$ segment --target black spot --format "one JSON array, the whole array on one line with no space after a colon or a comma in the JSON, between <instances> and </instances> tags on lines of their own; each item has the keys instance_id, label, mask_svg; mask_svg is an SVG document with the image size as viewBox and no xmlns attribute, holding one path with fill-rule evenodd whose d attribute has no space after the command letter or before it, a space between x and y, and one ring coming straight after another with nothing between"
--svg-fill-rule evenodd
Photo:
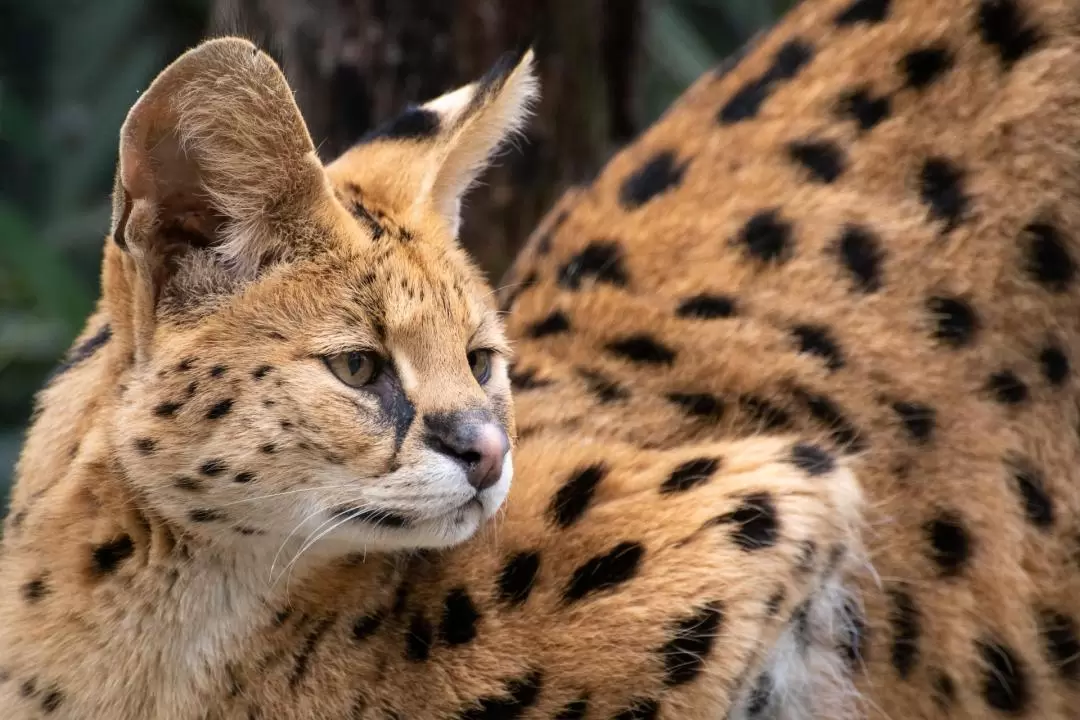
<instances>
[{"instance_id":1,"label":"black spot","mask_svg":"<svg viewBox=\"0 0 1080 720\"><path fill-rule=\"evenodd\" d=\"M754 118L760 110L761 106L768 97L772 89L771 83L763 78L757 78L750 81L733 94L720 110L717 116L717 122L723 125L729 125Z\"/></svg>"},{"instance_id":2,"label":"black spot","mask_svg":"<svg viewBox=\"0 0 1080 720\"><path fill-rule=\"evenodd\" d=\"M950 675L943 671L937 670L933 673L932 682L935 702L941 709L947 709L955 700L956 691L954 682Z\"/></svg>"},{"instance_id":3,"label":"black spot","mask_svg":"<svg viewBox=\"0 0 1080 720\"><path fill-rule=\"evenodd\" d=\"M588 703L587 699L583 698L571 702L562 707L554 716L554 720L584 720L588 709Z\"/></svg>"},{"instance_id":4,"label":"black spot","mask_svg":"<svg viewBox=\"0 0 1080 720\"><path fill-rule=\"evenodd\" d=\"M46 693L41 702L41 710L47 715L56 711L62 704L64 700L64 695L59 689L52 689Z\"/></svg>"},{"instance_id":5,"label":"black spot","mask_svg":"<svg viewBox=\"0 0 1080 720\"><path fill-rule=\"evenodd\" d=\"M134 441L134 445L139 454L146 456L150 455L156 450L156 441L150 438L142 437L143 438L138 438Z\"/></svg>"},{"instance_id":6,"label":"black spot","mask_svg":"<svg viewBox=\"0 0 1080 720\"><path fill-rule=\"evenodd\" d=\"M682 685L691 682L701 673L710 654L723 618L721 606L717 603L711 603L689 616L678 621L673 630L673 637L659 650L665 664L665 684L671 687Z\"/></svg>"},{"instance_id":7,"label":"black spot","mask_svg":"<svg viewBox=\"0 0 1080 720\"><path fill-rule=\"evenodd\" d=\"M677 307L676 315L683 318L706 319L731 318L736 314L736 304L734 299L728 296L712 294L700 294L682 300Z\"/></svg>"},{"instance_id":8,"label":"black spot","mask_svg":"<svg viewBox=\"0 0 1080 720\"><path fill-rule=\"evenodd\" d=\"M851 671L855 671L863 662L866 652L866 621L858 604L855 600L849 597L844 600L841 610L843 617L840 627L843 636L838 642L838 648Z\"/></svg>"},{"instance_id":9,"label":"black spot","mask_svg":"<svg viewBox=\"0 0 1080 720\"><path fill-rule=\"evenodd\" d=\"M225 519L225 514L218 510L206 508L191 509L188 513L188 517L192 522L199 523L205 523L221 521Z\"/></svg>"},{"instance_id":10,"label":"black spot","mask_svg":"<svg viewBox=\"0 0 1080 720\"><path fill-rule=\"evenodd\" d=\"M1040 354L1039 359L1043 375L1051 385L1059 386L1064 383L1070 371L1070 362L1064 351L1056 345L1051 345L1044 348Z\"/></svg>"},{"instance_id":11,"label":"black spot","mask_svg":"<svg viewBox=\"0 0 1080 720\"><path fill-rule=\"evenodd\" d=\"M945 576L953 576L961 572L968 561L972 551L972 540L960 517L951 511L944 511L925 525L925 532L930 545L930 556Z\"/></svg>"},{"instance_id":12,"label":"black spot","mask_svg":"<svg viewBox=\"0 0 1080 720\"><path fill-rule=\"evenodd\" d=\"M512 605L520 605L525 603L531 593L540 565L540 555L536 552L519 552L510 557L500 572L498 580L498 591L501 600Z\"/></svg>"},{"instance_id":13,"label":"black spot","mask_svg":"<svg viewBox=\"0 0 1080 720\"><path fill-rule=\"evenodd\" d=\"M796 38L786 42L777 52L771 65L766 72L765 76L772 81L793 79L813 57L813 48L806 41Z\"/></svg>"},{"instance_id":14,"label":"black spot","mask_svg":"<svg viewBox=\"0 0 1080 720\"><path fill-rule=\"evenodd\" d=\"M787 148L788 154L793 161L803 166L808 172L812 179L822 183L832 183L844 172L846 165L845 153L833 142L821 140L805 140L790 143Z\"/></svg>"},{"instance_id":15,"label":"black spot","mask_svg":"<svg viewBox=\"0 0 1080 720\"><path fill-rule=\"evenodd\" d=\"M803 390L797 390L796 395L806 404L811 416L828 427L832 438L840 447L847 451L858 452L865 448L866 442L861 433L849 422L836 404L827 397L810 393Z\"/></svg>"},{"instance_id":16,"label":"black spot","mask_svg":"<svg viewBox=\"0 0 1080 720\"><path fill-rule=\"evenodd\" d=\"M920 626L921 622L918 610L910 594L901 589L895 588L888 592L891 603L889 614L889 621L892 628L893 638L891 650L891 662L901 679L907 679L914 667L919 655L919 640L921 632Z\"/></svg>"},{"instance_id":17,"label":"black spot","mask_svg":"<svg viewBox=\"0 0 1080 720\"><path fill-rule=\"evenodd\" d=\"M563 311L554 311L545 318L530 325L526 332L529 337L536 338L540 338L563 333L570 331L570 322L568 317Z\"/></svg>"},{"instance_id":18,"label":"black spot","mask_svg":"<svg viewBox=\"0 0 1080 720\"><path fill-rule=\"evenodd\" d=\"M380 393L380 405L383 412L390 420L394 430L395 450L399 450L416 416L416 409L405 390L400 384L399 380L395 378L386 390Z\"/></svg>"},{"instance_id":19,"label":"black spot","mask_svg":"<svg viewBox=\"0 0 1080 720\"><path fill-rule=\"evenodd\" d=\"M1026 384L1011 370L1005 369L992 374L987 382L987 389L998 403L1009 405L1016 405L1022 403L1028 399L1029 392Z\"/></svg>"},{"instance_id":20,"label":"black spot","mask_svg":"<svg viewBox=\"0 0 1080 720\"><path fill-rule=\"evenodd\" d=\"M776 544L779 534L779 522L775 505L771 495L763 492L746 495L737 509L715 518L714 524L726 525L730 524L735 526L732 531L732 539L742 550L753 551L771 547Z\"/></svg>"},{"instance_id":21,"label":"black spot","mask_svg":"<svg viewBox=\"0 0 1080 720\"><path fill-rule=\"evenodd\" d=\"M778 209L771 209L758 212L749 219L740 231L738 241L742 243L751 257L760 261L781 263L787 260L791 254L792 227L790 223L780 218Z\"/></svg>"},{"instance_id":22,"label":"black spot","mask_svg":"<svg viewBox=\"0 0 1080 720\"><path fill-rule=\"evenodd\" d=\"M636 334L609 342L606 346L607 351L617 356L632 362L647 365L672 365L676 357L676 352L648 335L644 334Z\"/></svg>"},{"instance_id":23,"label":"black spot","mask_svg":"<svg viewBox=\"0 0 1080 720\"><path fill-rule=\"evenodd\" d=\"M917 90L922 90L931 84L952 67L953 61L952 55L944 47L929 47L913 51L904 56L900 62L900 69L904 75L908 86Z\"/></svg>"},{"instance_id":24,"label":"black spot","mask_svg":"<svg viewBox=\"0 0 1080 720\"><path fill-rule=\"evenodd\" d=\"M440 629L441 638L449 645L459 645L467 643L474 639L477 633L476 625L481 616L464 588L455 588L450 591L445 600Z\"/></svg>"},{"instance_id":25,"label":"black spot","mask_svg":"<svg viewBox=\"0 0 1080 720\"><path fill-rule=\"evenodd\" d=\"M798 344L800 352L811 354L822 358L825 362L826 367L831 371L835 371L843 367L845 362L842 352L826 327L815 325L798 325L792 328L792 332Z\"/></svg>"},{"instance_id":26,"label":"black spot","mask_svg":"<svg viewBox=\"0 0 1080 720\"><path fill-rule=\"evenodd\" d=\"M171 402L163 402L155 407L154 412L155 416L164 418L169 417L173 417L178 410L182 407L183 403Z\"/></svg>"},{"instance_id":27,"label":"black spot","mask_svg":"<svg viewBox=\"0 0 1080 720\"><path fill-rule=\"evenodd\" d=\"M978 30L983 41L995 48L1005 66L1010 67L1018 60L1036 48L1041 39L1039 33L1028 23L1021 13L1016 0L981 0L977 20Z\"/></svg>"},{"instance_id":28,"label":"black spot","mask_svg":"<svg viewBox=\"0 0 1080 720\"><path fill-rule=\"evenodd\" d=\"M36 603L49 594L50 590L44 576L42 576L27 582L22 586L21 591L23 598L29 603Z\"/></svg>"},{"instance_id":29,"label":"black spot","mask_svg":"<svg viewBox=\"0 0 1080 720\"><path fill-rule=\"evenodd\" d=\"M583 380L588 388L596 397L601 404L611 404L627 400L630 396L630 392L620 384L597 371L582 368L578 368L576 372Z\"/></svg>"},{"instance_id":30,"label":"black spot","mask_svg":"<svg viewBox=\"0 0 1080 720\"><path fill-rule=\"evenodd\" d=\"M93 571L100 575L113 573L121 563L133 555L134 551L134 545L130 535L124 534L113 540L94 547L91 554Z\"/></svg>"},{"instance_id":31,"label":"black spot","mask_svg":"<svg viewBox=\"0 0 1080 720\"><path fill-rule=\"evenodd\" d=\"M421 107L414 107L406 110L385 124L362 137L360 142L364 143L379 140L419 141L433 139L440 131L440 119L438 113Z\"/></svg>"},{"instance_id":32,"label":"black spot","mask_svg":"<svg viewBox=\"0 0 1080 720\"><path fill-rule=\"evenodd\" d=\"M261 453L266 454L275 454L277 451L277 446L273 443L267 443L260 445L259 449Z\"/></svg>"},{"instance_id":33,"label":"black spot","mask_svg":"<svg viewBox=\"0 0 1080 720\"><path fill-rule=\"evenodd\" d=\"M577 568L563 593L563 599L568 602L581 600L588 595L613 588L633 578L637 571L645 552L644 547L637 542L622 542L606 553L592 558Z\"/></svg>"},{"instance_id":34,"label":"black spot","mask_svg":"<svg viewBox=\"0 0 1080 720\"><path fill-rule=\"evenodd\" d=\"M533 369L527 369L521 370L511 369L509 376L513 389L518 391L522 391L546 387L552 385L553 381L549 379L537 377L537 371Z\"/></svg>"},{"instance_id":35,"label":"black spot","mask_svg":"<svg viewBox=\"0 0 1080 720\"><path fill-rule=\"evenodd\" d=\"M1069 616L1052 610L1044 610L1039 614L1040 629L1048 659L1063 679L1074 682L1080 679L1080 638L1078 634L1076 622Z\"/></svg>"},{"instance_id":36,"label":"black spot","mask_svg":"<svg viewBox=\"0 0 1080 720\"><path fill-rule=\"evenodd\" d=\"M386 229L379 220L363 203L359 198L351 200L348 204L349 209L354 218L358 220L371 234L373 240L378 241L384 237L386 233Z\"/></svg>"},{"instance_id":37,"label":"black spot","mask_svg":"<svg viewBox=\"0 0 1080 720\"><path fill-rule=\"evenodd\" d=\"M173 486L186 492L201 492L204 488L202 484L198 479L188 476L178 476L173 481Z\"/></svg>"},{"instance_id":38,"label":"black spot","mask_svg":"<svg viewBox=\"0 0 1080 720\"><path fill-rule=\"evenodd\" d=\"M876 235L866 228L856 225L847 225L836 245L842 263L853 276L855 289L864 293L873 293L881 288L882 263L884 254Z\"/></svg>"},{"instance_id":39,"label":"black spot","mask_svg":"<svg viewBox=\"0 0 1080 720\"><path fill-rule=\"evenodd\" d=\"M925 160L920 171L919 184L921 201L928 206L931 218L945 222L944 233L950 232L958 226L968 211L970 201L963 186L964 173L950 161L942 157L932 157Z\"/></svg>"},{"instance_id":40,"label":"black spot","mask_svg":"<svg viewBox=\"0 0 1080 720\"><path fill-rule=\"evenodd\" d=\"M193 368L195 362L195 358L185 358L177 365L176 370L181 373L189 371Z\"/></svg>"},{"instance_id":41,"label":"black spot","mask_svg":"<svg viewBox=\"0 0 1080 720\"><path fill-rule=\"evenodd\" d=\"M256 380L260 380L264 378L269 372L273 370L272 366L268 365L261 365L252 372L252 377Z\"/></svg>"},{"instance_id":42,"label":"black spot","mask_svg":"<svg viewBox=\"0 0 1080 720\"><path fill-rule=\"evenodd\" d=\"M786 591L782 585L778 590L771 595L767 601L766 606L766 615L770 618L775 617L780 611L786 598Z\"/></svg>"},{"instance_id":43,"label":"black spot","mask_svg":"<svg viewBox=\"0 0 1080 720\"><path fill-rule=\"evenodd\" d=\"M296 657L292 674L290 678L290 687L296 688L305 676L309 666L311 658L317 649L319 643L336 620L336 616L333 615L320 620L305 638L304 643Z\"/></svg>"},{"instance_id":44,"label":"black spot","mask_svg":"<svg viewBox=\"0 0 1080 720\"><path fill-rule=\"evenodd\" d=\"M231 411L234 401L231 399L226 399L217 403L207 412L206 417L209 420L215 420L225 416Z\"/></svg>"},{"instance_id":45,"label":"black spot","mask_svg":"<svg viewBox=\"0 0 1080 720\"><path fill-rule=\"evenodd\" d=\"M832 455L819 446L805 443L798 443L792 449L792 463L811 476L821 476L832 472L835 468L835 461Z\"/></svg>"},{"instance_id":46,"label":"black spot","mask_svg":"<svg viewBox=\"0 0 1080 720\"><path fill-rule=\"evenodd\" d=\"M635 210L656 196L676 186L681 182L685 169L685 165L677 165L673 151L663 151L656 154L623 182L619 196L621 204L628 210Z\"/></svg>"},{"instance_id":47,"label":"black spot","mask_svg":"<svg viewBox=\"0 0 1080 720\"><path fill-rule=\"evenodd\" d=\"M228 370L227 366L221 365L214 365L211 369L209 374L213 377L217 378L223 376Z\"/></svg>"},{"instance_id":48,"label":"black spot","mask_svg":"<svg viewBox=\"0 0 1080 720\"><path fill-rule=\"evenodd\" d=\"M209 477L214 477L221 474L227 470L227 465L222 459L212 459L203 463L200 469L201 473Z\"/></svg>"},{"instance_id":49,"label":"black spot","mask_svg":"<svg viewBox=\"0 0 1080 720\"><path fill-rule=\"evenodd\" d=\"M369 638L377 632L381 626L385 618L385 611L379 611L367 614L360 617L353 623L353 637L355 641L361 642Z\"/></svg>"},{"instance_id":50,"label":"black spot","mask_svg":"<svg viewBox=\"0 0 1080 720\"><path fill-rule=\"evenodd\" d=\"M412 662L422 662L428 659L433 642L433 629L431 624L422 613L417 612L412 618L406 634L406 657Z\"/></svg>"},{"instance_id":51,"label":"black spot","mask_svg":"<svg viewBox=\"0 0 1080 720\"><path fill-rule=\"evenodd\" d=\"M1048 223L1032 223L1025 227L1023 232L1028 240L1027 272L1039 283L1052 292L1062 293L1066 291L1076 276L1076 264L1069 251L1065 240L1057 229Z\"/></svg>"},{"instance_id":52,"label":"black spot","mask_svg":"<svg viewBox=\"0 0 1080 720\"><path fill-rule=\"evenodd\" d=\"M928 299L927 308L934 317L936 326L933 334L936 339L950 346L957 348L969 345L972 341L979 328L980 323L974 310L968 302L960 298L952 297L935 296Z\"/></svg>"},{"instance_id":53,"label":"black spot","mask_svg":"<svg viewBox=\"0 0 1080 720\"><path fill-rule=\"evenodd\" d=\"M105 324L96 333L70 351L67 356L52 372L45 384L50 384L59 377L81 363L89 359L102 347L108 343L112 336L111 325Z\"/></svg>"},{"instance_id":54,"label":"black spot","mask_svg":"<svg viewBox=\"0 0 1080 720\"><path fill-rule=\"evenodd\" d=\"M669 476L662 484L660 488L660 494L668 494L686 491L709 480L720 466L720 460L716 458L709 458L704 457L693 459L682 463L673 470Z\"/></svg>"},{"instance_id":55,"label":"black spot","mask_svg":"<svg viewBox=\"0 0 1080 720\"><path fill-rule=\"evenodd\" d=\"M932 407L919 403L901 401L892 403L892 408L899 417L909 437L917 443L925 443L930 440L936 425L936 411Z\"/></svg>"},{"instance_id":56,"label":"black spot","mask_svg":"<svg viewBox=\"0 0 1080 720\"><path fill-rule=\"evenodd\" d=\"M343 519L347 517L350 522L370 524L386 528L401 528L409 526L411 522L410 518L390 510L375 508L359 508L355 506L344 505L336 508L330 513L338 519Z\"/></svg>"},{"instance_id":57,"label":"black spot","mask_svg":"<svg viewBox=\"0 0 1080 720\"><path fill-rule=\"evenodd\" d=\"M977 649L985 666L983 680L983 695L988 705L1003 712L1012 713L1022 713L1031 699L1026 666L1012 650L1004 645L993 640L985 639L977 643Z\"/></svg>"},{"instance_id":58,"label":"black spot","mask_svg":"<svg viewBox=\"0 0 1080 720\"><path fill-rule=\"evenodd\" d=\"M755 683L748 700L747 705L746 713L749 718L755 717L760 715L767 709L774 685L771 675L766 672L761 674Z\"/></svg>"},{"instance_id":59,"label":"black spot","mask_svg":"<svg viewBox=\"0 0 1080 720\"><path fill-rule=\"evenodd\" d=\"M655 720L659 715L659 705L656 700L648 699L634 699L628 708L618 713L612 720Z\"/></svg>"},{"instance_id":60,"label":"black spot","mask_svg":"<svg viewBox=\"0 0 1080 720\"><path fill-rule=\"evenodd\" d=\"M1026 459L1013 457L1008 462L1012 476L1015 482L1021 498L1025 515L1031 524L1042 530L1047 530L1053 525L1055 517L1054 504L1046 489L1046 483L1043 474Z\"/></svg>"},{"instance_id":61,"label":"black spot","mask_svg":"<svg viewBox=\"0 0 1080 720\"><path fill-rule=\"evenodd\" d=\"M854 119L862 131L868 131L889 117L891 110L891 102L887 96L875 97L868 88L857 88L843 94L840 98L838 112L842 115Z\"/></svg>"},{"instance_id":62,"label":"black spot","mask_svg":"<svg viewBox=\"0 0 1080 720\"><path fill-rule=\"evenodd\" d=\"M25 698L29 698L37 693L37 685L36 678L31 677L23 682L20 686L20 695Z\"/></svg>"},{"instance_id":63,"label":"black spot","mask_svg":"<svg viewBox=\"0 0 1080 720\"><path fill-rule=\"evenodd\" d=\"M588 278L619 287L625 287L629 281L623 258L623 251L617 241L595 240L589 243L558 271L557 282L564 289L575 290L581 289L583 281Z\"/></svg>"},{"instance_id":64,"label":"black spot","mask_svg":"<svg viewBox=\"0 0 1080 720\"><path fill-rule=\"evenodd\" d=\"M671 402L679 406L684 413L692 417L713 419L714 421L722 418L725 410L725 404L719 397L706 393L669 393L666 397Z\"/></svg>"},{"instance_id":65,"label":"black spot","mask_svg":"<svg viewBox=\"0 0 1080 720\"><path fill-rule=\"evenodd\" d=\"M789 428L791 419L787 411L756 395L741 395L738 400L739 408L749 416L752 421L766 430L777 430Z\"/></svg>"},{"instance_id":66,"label":"black spot","mask_svg":"<svg viewBox=\"0 0 1080 720\"><path fill-rule=\"evenodd\" d=\"M805 40L793 39L783 45L777 52L770 67L761 76L750 81L733 95L718 113L717 119L720 124L732 124L755 117L764 102L775 89L778 83L792 79L813 57L813 48Z\"/></svg>"},{"instance_id":67,"label":"black spot","mask_svg":"<svg viewBox=\"0 0 1080 720\"><path fill-rule=\"evenodd\" d=\"M234 476L234 482L244 484L252 482L255 478L254 473L245 471L238 473Z\"/></svg>"},{"instance_id":68,"label":"black spot","mask_svg":"<svg viewBox=\"0 0 1080 720\"><path fill-rule=\"evenodd\" d=\"M508 683L504 696L479 698L474 706L459 714L458 720L516 720L524 716L525 712L537 702L542 686L542 675L538 672L532 672L527 676Z\"/></svg>"},{"instance_id":69,"label":"black spot","mask_svg":"<svg viewBox=\"0 0 1080 720\"><path fill-rule=\"evenodd\" d=\"M607 473L607 468L602 464L598 463L587 467L577 469L557 492L552 501L549 510L553 522L560 528L568 528L576 522L583 516L591 502L597 486Z\"/></svg>"},{"instance_id":70,"label":"black spot","mask_svg":"<svg viewBox=\"0 0 1080 720\"><path fill-rule=\"evenodd\" d=\"M891 0L854 0L849 6L836 15L835 22L838 26L846 26L861 23L879 23L886 19L890 9Z\"/></svg>"}]
</instances>

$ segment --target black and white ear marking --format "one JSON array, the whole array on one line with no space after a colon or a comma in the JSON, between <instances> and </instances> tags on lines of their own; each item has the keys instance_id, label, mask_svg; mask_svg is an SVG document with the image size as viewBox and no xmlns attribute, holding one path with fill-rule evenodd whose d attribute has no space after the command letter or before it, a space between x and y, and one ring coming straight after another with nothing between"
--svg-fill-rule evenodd
<instances>
[{"instance_id":1,"label":"black and white ear marking","mask_svg":"<svg viewBox=\"0 0 1080 720\"><path fill-rule=\"evenodd\" d=\"M482 78L408 110L362 139L359 145L331 166L331 174L364 187L380 187L384 196L402 213L433 211L443 218L455 238L458 232L462 199L502 146L526 124L539 92L532 48L526 45L517 51L504 54Z\"/></svg>"}]
</instances>

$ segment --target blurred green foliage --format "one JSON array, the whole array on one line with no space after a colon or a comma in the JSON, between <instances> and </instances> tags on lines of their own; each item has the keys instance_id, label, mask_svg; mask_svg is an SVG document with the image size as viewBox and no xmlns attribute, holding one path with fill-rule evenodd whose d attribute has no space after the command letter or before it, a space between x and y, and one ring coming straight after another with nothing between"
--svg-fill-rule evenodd
<instances>
[{"instance_id":1,"label":"blurred green foliage","mask_svg":"<svg viewBox=\"0 0 1080 720\"><path fill-rule=\"evenodd\" d=\"M129 106L162 66L201 37L209 18L209 0L0 0L0 143L0 326L0 507L37 389L71 342L95 302L102 237L107 232L118 129ZM640 94L644 123L654 120L686 86L782 13L793 0L644 0L646 12Z\"/></svg>"}]
</instances>

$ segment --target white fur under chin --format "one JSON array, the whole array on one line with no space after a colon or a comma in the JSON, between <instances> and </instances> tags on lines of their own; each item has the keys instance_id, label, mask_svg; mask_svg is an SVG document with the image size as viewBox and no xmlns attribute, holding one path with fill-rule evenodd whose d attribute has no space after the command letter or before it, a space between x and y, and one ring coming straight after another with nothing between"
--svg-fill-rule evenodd
<instances>
[{"instance_id":1,"label":"white fur under chin","mask_svg":"<svg viewBox=\"0 0 1080 720\"><path fill-rule=\"evenodd\" d=\"M332 499L332 490L318 500L318 508L302 508L306 519L297 535L317 539L307 541L308 549L304 552L315 555L445 548L459 544L471 538L500 510L508 495L513 476L513 454L509 450L504 457L501 475L495 484L477 494L469 484L460 465L435 453L425 461L368 482L356 490ZM406 527L387 527L339 516L330 520L330 508L344 506L390 508L414 518ZM327 487L340 487L345 484L337 478L327 480Z\"/></svg>"}]
</instances>

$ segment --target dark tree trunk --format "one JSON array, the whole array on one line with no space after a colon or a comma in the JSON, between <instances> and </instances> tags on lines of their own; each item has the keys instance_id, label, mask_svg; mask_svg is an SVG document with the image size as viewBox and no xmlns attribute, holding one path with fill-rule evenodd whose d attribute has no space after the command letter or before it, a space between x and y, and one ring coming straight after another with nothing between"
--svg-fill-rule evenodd
<instances>
[{"instance_id":1,"label":"dark tree trunk","mask_svg":"<svg viewBox=\"0 0 1080 720\"><path fill-rule=\"evenodd\" d=\"M532 40L536 50L543 98L525 137L510 148L467 201L461 240L493 280L500 278L529 232L565 188L590 177L614 150L634 135L636 110L633 79L640 46L641 0L236 0L215 0L213 28L216 33L240 33L252 38L280 61L293 86L323 159L332 159L374 126L398 113L405 105L422 101L479 77L501 53Z\"/></svg>"}]
</instances>

